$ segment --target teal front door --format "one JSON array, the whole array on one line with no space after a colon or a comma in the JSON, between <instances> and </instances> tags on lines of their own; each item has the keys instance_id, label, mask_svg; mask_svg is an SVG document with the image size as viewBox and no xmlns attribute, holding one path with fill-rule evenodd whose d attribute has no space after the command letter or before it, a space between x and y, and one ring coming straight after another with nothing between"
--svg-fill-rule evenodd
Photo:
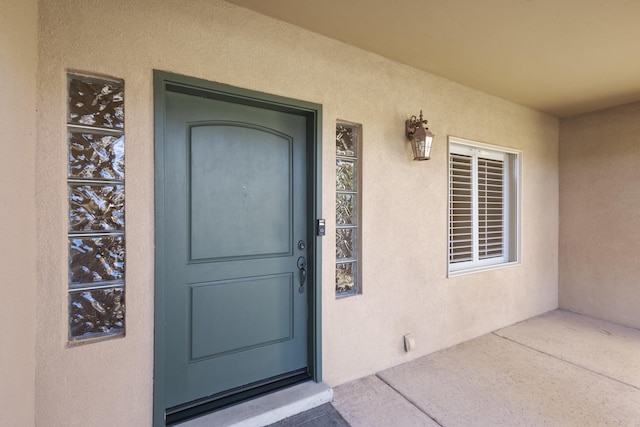
<instances>
[{"instance_id":1,"label":"teal front door","mask_svg":"<svg viewBox=\"0 0 640 427\"><path fill-rule=\"evenodd\" d=\"M163 311L164 407L169 413L294 375L308 375L308 301L309 241L307 183L307 154L308 116L230 100L201 93L177 89L164 92L162 187L156 189L159 204L163 242L156 272L162 276Z\"/></svg>"}]
</instances>

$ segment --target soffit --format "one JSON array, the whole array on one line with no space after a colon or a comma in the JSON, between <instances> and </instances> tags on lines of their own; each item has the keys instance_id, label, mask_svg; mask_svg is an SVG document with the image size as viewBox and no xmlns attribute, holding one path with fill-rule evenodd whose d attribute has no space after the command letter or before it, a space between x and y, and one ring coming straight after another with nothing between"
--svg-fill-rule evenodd
<instances>
[{"instance_id":1,"label":"soffit","mask_svg":"<svg viewBox=\"0 0 640 427\"><path fill-rule=\"evenodd\" d=\"M640 100L640 0L329 0L313 1L291 0L226 0L235 4L460 83L558 117L564 117Z\"/></svg>"}]
</instances>

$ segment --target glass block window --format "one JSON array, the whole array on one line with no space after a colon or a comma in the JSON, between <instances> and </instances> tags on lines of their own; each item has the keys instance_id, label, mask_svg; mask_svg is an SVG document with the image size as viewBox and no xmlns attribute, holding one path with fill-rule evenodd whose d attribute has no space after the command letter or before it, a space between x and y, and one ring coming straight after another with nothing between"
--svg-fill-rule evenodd
<instances>
[{"instance_id":1,"label":"glass block window","mask_svg":"<svg viewBox=\"0 0 640 427\"><path fill-rule=\"evenodd\" d=\"M68 107L67 128L68 174L67 182L69 207L68 226L69 271L68 295L69 338L72 341L125 334L125 216L124 159L124 81L68 74Z\"/></svg>"},{"instance_id":2,"label":"glass block window","mask_svg":"<svg viewBox=\"0 0 640 427\"><path fill-rule=\"evenodd\" d=\"M361 200L361 127L356 125L338 123L336 127L336 258L335 285L336 297L342 297L362 293L361 278L361 256L360 252L361 222L360 212Z\"/></svg>"}]
</instances>

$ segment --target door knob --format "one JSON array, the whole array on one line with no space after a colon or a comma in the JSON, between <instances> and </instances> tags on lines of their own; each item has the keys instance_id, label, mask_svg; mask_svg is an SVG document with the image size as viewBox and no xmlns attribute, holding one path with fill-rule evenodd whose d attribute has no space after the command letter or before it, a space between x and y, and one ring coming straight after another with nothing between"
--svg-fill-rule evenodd
<instances>
[{"instance_id":1,"label":"door knob","mask_svg":"<svg viewBox=\"0 0 640 427\"><path fill-rule=\"evenodd\" d=\"M297 263L297 268L299 269L300 275L300 283L299 292L302 293L304 292L304 285L306 281L307 276L306 267L306 259L302 256L298 258Z\"/></svg>"}]
</instances>

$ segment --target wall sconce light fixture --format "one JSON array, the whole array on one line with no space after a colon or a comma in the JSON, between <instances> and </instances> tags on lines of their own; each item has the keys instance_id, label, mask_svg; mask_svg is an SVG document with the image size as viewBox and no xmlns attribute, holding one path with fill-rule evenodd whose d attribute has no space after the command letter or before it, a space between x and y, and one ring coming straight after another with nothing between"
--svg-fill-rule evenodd
<instances>
[{"instance_id":1,"label":"wall sconce light fixture","mask_svg":"<svg viewBox=\"0 0 640 427\"><path fill-rule=\"evenodd\" d=\"M414 156L414 160L426 160L430 159L430 152L433 139L435 135L429 131L429 129L422 126L427 124L427 120L423 119L422 109L418 120L415 115L408 120L406 120L406 136L411 142Z\"/></svg>"}]
</instances>

